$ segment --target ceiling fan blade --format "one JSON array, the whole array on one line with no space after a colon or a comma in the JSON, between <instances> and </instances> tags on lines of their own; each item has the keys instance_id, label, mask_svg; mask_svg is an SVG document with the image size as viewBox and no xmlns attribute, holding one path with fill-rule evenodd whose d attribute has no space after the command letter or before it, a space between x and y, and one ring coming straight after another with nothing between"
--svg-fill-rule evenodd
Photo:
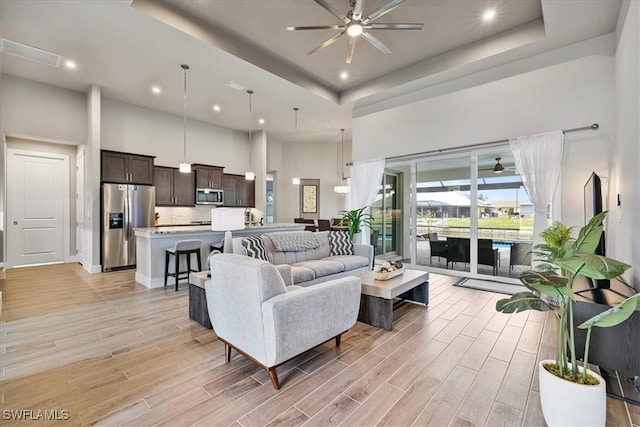
<instances>
[{"instance_id":1,"label":"ceiling fan blade","mask_svg":"<svg viewBox=\"0 0 640 427\"><path fill-rule=\"evenodd\" d=\"M373 23L368 25L363 28L369 29L373 29L377 30L382 29L382 30L386 29L403 30L421 30L425 24L421 23Z\"/></svg>"},{"instance_id":2,"label":"ceiling fan blade","mask_svg":"<svg viewBox=\"0 0 640 427\"><path fill-rule=\"evenodd\" d=\"M392 0L391 2L377 10L372 13L363 20L362 21L363 24L366 25L372 21L382 16L391 11L397 7L406 0Z\"/></svg>"},{"instance_id":3,"label":"ceiling fan blade","mask_svg":"<svg viewBox=\"0 0 640 427\"><path fill-rule=\"evenodd\" d=\"M359 21L362 19L363 5L363 0L356 0L352 13L352 19L355 21Z\"/></svg>"},{"instance_id":4,"label":"ceiling fan blade","mask_svg":"<svg viewBox=\"0 0 640 427\"><path fill-rule=\"evenodd\" d=\"M287 28L288 31L309 30L345 30L347 26L341 25L325 25L323 26L304 26L296 27L292 26L288 27Z\"/></svg>"},{"instance_id":5,"label":"ceiling fan blade","mask_svg":"<svg viewBox=\"0 0 640 427\"><path fill-rule=\"evenodd\" d=\"M389 54L392 52L391 51L387 46L374 36L369 33L365 31L363 31L362 35L365 40L366 40L377 49L384 54Z\"/></svg>"},{"instance_id":6,"label":"ceiling fan blade","mask_svg":"<svg viewBox=\"0 0 640 427\"><path fill-rule=\"evenodd\" d=\"M313 0L330 13L339 19L346 24L350 22L349 18L348 18L340 13L339 11L329 4L324 0Z\"/></svg>"},{"instance_id":7,"label":"ceiling fan blade","mask_svg":"<svg viewBox=\"0 0 640 427\"><path fill-rule=\"evenodd\" d=\"M346 32L345 30L322 43L318 46L312 50L307 53L307 55L311 55L335 42L336 41L343 36Z\"/></svg>"},{"instance_id":8,"label":"ceiling fan blade","mask_svg":"<svg viewBox=\"0 0 640 427\"><path fill-rule=\"evenodd\" d=\"M355 48L356 41L356 37L349 37L349 41L347 50L346 59L346 64L350 64L352 60Z\"/></svg>"}]
</instances>

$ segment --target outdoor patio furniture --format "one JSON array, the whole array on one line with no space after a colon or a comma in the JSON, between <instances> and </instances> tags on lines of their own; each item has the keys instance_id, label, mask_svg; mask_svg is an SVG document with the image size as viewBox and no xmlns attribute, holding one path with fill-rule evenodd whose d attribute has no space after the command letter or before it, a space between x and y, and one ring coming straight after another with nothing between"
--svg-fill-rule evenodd
<instances>
[{"instance_id":1,"label":"outdoor patio furniture","mask_svg":"<svg viewBox=\"0 0 640 427\"><path fill-rule=\"evenodd\" d=\"M531 267L532 255L532 243L513 243L510 250L510 258L509 271L511 272L514 265L523 265Z\"/></svg>"}]
</instances>

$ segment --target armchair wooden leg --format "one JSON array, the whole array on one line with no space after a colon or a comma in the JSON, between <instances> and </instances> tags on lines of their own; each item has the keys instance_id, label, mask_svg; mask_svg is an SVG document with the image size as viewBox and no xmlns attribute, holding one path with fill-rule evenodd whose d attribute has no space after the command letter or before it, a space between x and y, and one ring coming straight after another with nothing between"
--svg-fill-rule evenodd
<instances>
[{"instance_id":1,"label":"armchair wooden leg","mask_svg":"<svg viewBox=\"0 0 640 427\"><path fill-rule=\"evenodd\" d=\"M226 362L230 362L231 354L231 346L225 343L225 360Z\"/></svg>"},{"instance_id":2,"label":"armchair wooden leg","mask_svg":"<svg viewBox=\"0 0 640 427\"><path fill-rule=\"evenodd\" d=\"M279 390L280 389L280 385L277 377L276 368L271 366L268 370L269 376L275 390Z\"/></svg>"},{"instance_id":3,"label":"armchair wooden leg","mask_svg":"<svg viewBox=\"0 0 640 427\"><path fill-rule=\"evenodd\" d=\"M336 347L339 347L340 346L341 338L341 334L335 337Z\"/></svg>"}]
</instances>

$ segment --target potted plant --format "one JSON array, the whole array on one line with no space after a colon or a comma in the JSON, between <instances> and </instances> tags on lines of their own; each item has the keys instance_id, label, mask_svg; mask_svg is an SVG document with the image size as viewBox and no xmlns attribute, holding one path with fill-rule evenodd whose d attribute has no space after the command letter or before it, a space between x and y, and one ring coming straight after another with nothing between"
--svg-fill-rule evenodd
<instances>
[{"instance_id":1,"label":"potted plant","mask_svg":"<svg viewBox=\"0 0 640 427\"><path fill-rule=\"evenodd\" d=\"M343 214L342 218L342 222L347 224L349 237L349 238L352 243L356 234L361 232L362 226L366 226L371 227L371 215L364 211L369 207L365 205L365 207L358 209L346 211L341 211Z\"/></svg>"},{"instance_id":2,"label":"potted plant","mask_svg":"<svg viewBox=\"0 0 640 427\"><path fill-rule=\"evenodd\" d=\"M556 351L555 360L542 360L539 365L540 398L543 414L548 425L606 425L606 386L604 380L594 372L577 364L574 332L573 303L575 296L572 290L575 278L581 275L594 279L614 279L631 267L626 264L594 253L600 240L607 211L594 216L589 223L580 230L577 238L572 238L572 229L558 222L540 234L544 243L534 246L534 253L537 261L542 261L535 271L526 272L519 279L530 291L518 293L496 302L496 310L505 313L513 313L527 310L552 311L557 321ZM584 322L577 327L587 330L583 366L588 366L588 348L592 328L614 326L626 320L633 312L640 301L640 294L636 294L614 307ZM547 295L556 307L541 298L539 294Z\"/></svg>"}]
</instances>

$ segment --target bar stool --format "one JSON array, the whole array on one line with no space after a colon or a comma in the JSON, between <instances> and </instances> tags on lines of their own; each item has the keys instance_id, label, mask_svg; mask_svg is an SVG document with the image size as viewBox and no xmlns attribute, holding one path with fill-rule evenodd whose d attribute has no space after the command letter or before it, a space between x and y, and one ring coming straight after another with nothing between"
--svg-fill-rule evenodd
<instances>
[{"instance_id":1,"label":"bar stool","mask_svg":"<svg viewBox=\"0 0 640 427\"><path fill-rule=\"evenodd\" d=\"M167 249L165 251L165 265L164 286L167 287L167 281L169 276L175 277L175 290L178 291L178 285L179 279L184 278L188 280L190 272L192 271L196 272L201 271L201 248L202 242L199 240L183 240L176 242L175 248ZM180 271L180 255L186 255L187 266L187 270L183 271ZM191 255L196 254L197 258L198 270L191 270ZM175 266L174 273L169 273L170 256L175 256ZM180 277L180 275L186 273L186 276Z\"/></svg>"}]
</instances>

